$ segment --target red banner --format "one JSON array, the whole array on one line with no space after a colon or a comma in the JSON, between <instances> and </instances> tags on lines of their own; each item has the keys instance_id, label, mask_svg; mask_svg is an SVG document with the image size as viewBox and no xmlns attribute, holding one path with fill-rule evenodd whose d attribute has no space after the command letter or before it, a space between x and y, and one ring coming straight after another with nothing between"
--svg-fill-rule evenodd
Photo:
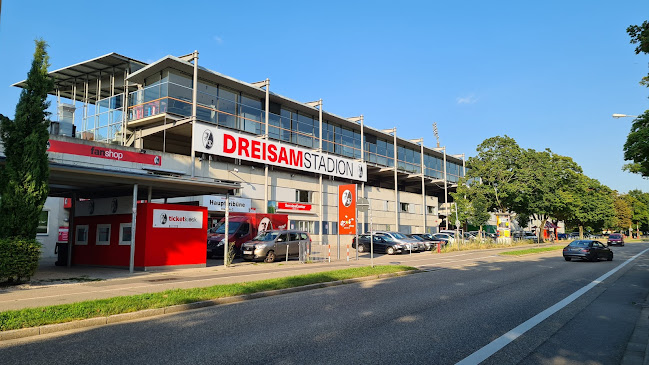
<instances>
[{"instance_id":1,"label":"red banner","mask_svg":"<svg viewBox=\"0 0 649 365\"><path fill-rule=\"evenodd\" d=\"M304 211L311 211L312 209L312 205L310 204L298 203L278 202L278 209L283 210Z\"/></svg>"},{"instance_id":2,"label":"red banner","mask_svg":"<svg viewBox=\"0 0 649 365\"><path fill-rule=\"evenodd\" d=\"M339 185L339 191L338 206L339 234L350 235L355 235L357 226L356 215L356 184L351 184L347 185Z\"/></svg>"},{"instance_id":3,"label":"red banner","mask_svg":"<svg viewBox=\"0 0 649 365\"><path fill-rule=\"evenodd\" d=\"M104 147L54 140L48 140L48 152L62 153L67 154L99 158L118 161L122 161L155 165L161 165L161 156L135 152L126 151L112 148L108 146Z\"/></svg>"}]
</instances>

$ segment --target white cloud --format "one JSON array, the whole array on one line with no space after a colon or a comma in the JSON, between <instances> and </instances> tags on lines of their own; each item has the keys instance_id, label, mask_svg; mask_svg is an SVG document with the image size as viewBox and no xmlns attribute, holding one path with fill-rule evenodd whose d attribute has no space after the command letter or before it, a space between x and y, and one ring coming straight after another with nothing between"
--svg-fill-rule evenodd
<instances>
[{"instance_id":1,"label":"white cloud","mask_svg":"<svg viewBox=\"0 0 649 365\"><path fill-rule=\"evenodd\" d=\"M220 36L214 35L216 36L213 36L214 41L218 44L223 44L223 40Z\"/></svg>"},{"instance_id":2,"label":"white cloud","mask_svg":"<svg viewBox=\"0 0 649 365\"><path fill-rule=\"evenodd\" d=\"M460 97L456 98L457 104L472 104L476 103L479 99L473 94L471 94L465 97Z\"/></svg>"}]
</instances>

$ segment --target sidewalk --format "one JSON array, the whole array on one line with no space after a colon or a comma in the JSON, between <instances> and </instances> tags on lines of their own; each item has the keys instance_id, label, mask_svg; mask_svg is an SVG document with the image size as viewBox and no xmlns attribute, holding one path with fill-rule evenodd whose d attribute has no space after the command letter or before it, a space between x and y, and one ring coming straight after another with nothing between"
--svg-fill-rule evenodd
<instances>
[{"instance_id":1,"label":"sidewalk","mask_svg":"<svg viewBox=\"0 0 649 365\"><path fill-rule=\"evenodd\" d=\"M164 269L144 272L139 270L132 274L126 269L78 266L66 267L58 267L54 265L54 259L42 260L37 271L29 283L12 287L0 288L0 311L46 306L113 297L165 291L171 289L184 289L284 277L354 267L370 265L369 254L365 253L356 261L353 254L348 262L343 255L340 260L325 261L303 264L296 259L271 263L238 262L226 268L221 260L209 260L206 268ZM478 260L510 260L496 255L500 251L523 249L528 247L508 247L496 249L454 252L438 255L429 252L397 255L377 255L374 260L376 265L402 264L425 270L437 270L445 267L469 265Z\"/></svg>"},{"instance_id":2,"label":"sidewalk","mask_svg":"<svg viewBox=\"0 0 649 365\"><path fill-rule=\"evenodd\" d=\"M143 272L139 270L132 274L126 269L75 266L69 267L54 267L54 260L42 260L36 273L29 283L11 287L0 288L0 311L15 310L26 308L72 303L81 301L165 291L171 289L181 289L205 287L222 284L226 284L275 278L368 265L370 260L337 261L329 263L317 263L303 264L296 260L270 264L246 262L236 263L227 268L222 265L210 266L203 268L169 269ZM211 265L217 260L209 260Z\"/></svg>"}]
</instances>

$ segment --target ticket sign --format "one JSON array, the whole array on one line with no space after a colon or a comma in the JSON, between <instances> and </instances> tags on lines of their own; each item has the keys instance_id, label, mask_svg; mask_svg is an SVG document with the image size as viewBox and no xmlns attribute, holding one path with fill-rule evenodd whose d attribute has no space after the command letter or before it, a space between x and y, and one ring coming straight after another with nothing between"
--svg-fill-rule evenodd
<instances>
[{"instance_id":1,"label":"ticket sign","mask_svg":"<svg viewBox=\"0 0 649 365\"><path fill-rule=\"evenodd\" d=\"M200 229L203 228L203 211L186 211L162 209L153 209L153 228L196 228Z\"/></svg>"},{"instance_id":2,"label":"ticket sign","mask_svg":"<svg viewBox=\"0 0 649 365\"><path fill-rule=\"evenodd\" d=\"M339 234L344 235L355 235L357 227L356 212L356 184L351 184L347 185L339 185L338 208Z\"/></svg>"}]
</instances>

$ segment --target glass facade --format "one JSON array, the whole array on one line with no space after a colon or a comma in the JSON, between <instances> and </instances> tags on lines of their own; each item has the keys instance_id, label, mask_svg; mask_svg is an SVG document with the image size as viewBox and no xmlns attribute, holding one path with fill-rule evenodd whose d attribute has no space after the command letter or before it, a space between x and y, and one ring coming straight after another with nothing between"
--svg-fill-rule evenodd
<instances>
[{"instance_id":1,"label":"glass facade","mask_svg":"<svg viewBox=\"0 0 649 365\"><path fill-rule=\"evenodd\" d=\"M360 130L351 129L328 120L322 120L322 149L326 152L354 159L361 159L361 143L364 148L364 161L386 167L395 167L395 162L399 170L416 174L421 173L421 155L420 148L397 145L396 157L393 139L367 134L361 142ZM199 120L255 135L262 135L265 131L265 119L264 100L223 86L198 82L197 119ZM151 84L129 94L127 118L134 121L165 113L186 117L190 117L192 108L192 80L190 76L180 74L166 69L155 78L146 78ZM269 113L269 138L313 149L318 148L320 132L317 113L309 114L279 105L274 110L278 113ZM122 119L124 118L122 94L99 101L97 114L87 118L85 131L91 132L95 140L111 142L121 140L114 137L121 134ZM425 176L435 179L444 178L443 158L426 153L423 158ZM446 164L448 182L458 182L462 175L462 165L448 160Z\"/></svg>"}]
</instances>

